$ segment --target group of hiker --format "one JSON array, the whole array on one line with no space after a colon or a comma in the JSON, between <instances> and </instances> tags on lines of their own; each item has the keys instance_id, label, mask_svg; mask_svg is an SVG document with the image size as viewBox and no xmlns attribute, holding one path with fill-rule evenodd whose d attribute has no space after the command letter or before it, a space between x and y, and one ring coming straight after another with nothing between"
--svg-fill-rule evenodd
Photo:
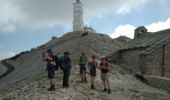
<instances>
[{"instance_id":1,"label":"group of hiker","mask_svg":"<svg viewBox=\"0 0 170 100\"><path fill-rule=\"evenodd\" d=\"M102 57L100 62L99 65L95 55L91 55L93 56L88 60L85 54L86 53L82 53L79 59L80 72L81 78L81 82L85 82L86 84L87 80L87 76L86 78L87 74L86 76L87 70L86 71L87 66L89 68L90 80L91 85L91 89L95 89L95 86L94 86L97 74L96 70L98 69L100 70L101 80L103 81L103 85L104 87L103 92L108 92L109 95L111 92L110 84L109 81L109 77L108 73L110 68L110 66L106 57Z\"/></svg>"},{"instance_id":2,"label":"group of hiker","mask_svg":"<svg viewBox=\"0 0 170 100\"><path fill-rule=\"evenodd\" d=\"M87 83L87 74L89 71L90 77L91 89L95 89L95 83L97 72L96 72L98 68L100 70L101 80L103 81L103 85L104 87L103 92L107 92L109 95L111 92L109 80L109 76L108 73L110 68L110 64L109 64L107 59L106 57L102 57L100 63L98 63L98 62L95 55L92 55L89 60L88 58L84 52L83 51L80 57L78 63L79 61L80 75L82 84L83 83ZM65 87L69 87L69 80L70 70L72 66L71 64L71 60L69 56L71 54L68 52L64 52L62 56L60 57L59 57L56 55L54 55L51 49L50 49L43 53L42 52L42 57L45 62L46 60L46 68L48 75L49 82L50 84L50 88L48 88L48 91L55 91L55 71L61 69L63 72L63 81L62 86ZM88 71L86 70L89 69Z\"/></svg>"},{"instance_id":3,"label":"group of hiker","mask_svg":"<svg viewBox=\"0 0 170 100\"><path fill-rule=\"evenodd\" d=\"M50 50L46 50L48 51L42 54L42 56L43 60L47 62L46 65L46 69L48 73L48 77L50 85L51 85L49 89L48 87L48 91L55 91L55 71L59 69L60 68L63 72L63 85L61 86L66 87L70 86L69 85L69 77L71 66L71 60L69 56L70 55L69 52L64 52L63 57L62 55L59 59L57 55L53 55L53 53L51 49L48 49Z\"/></svg>"}]
</instances>

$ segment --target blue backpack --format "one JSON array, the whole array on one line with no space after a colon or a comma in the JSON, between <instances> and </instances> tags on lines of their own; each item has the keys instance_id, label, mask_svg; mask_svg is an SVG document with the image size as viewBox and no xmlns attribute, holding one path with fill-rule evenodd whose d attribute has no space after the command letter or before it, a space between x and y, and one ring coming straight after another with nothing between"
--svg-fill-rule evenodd
<instances>
[{"instance_id":1,"label":"blue backpack","mask_svg":"<svg viewBox=\"0 0 170 100\"><path fill-rule=\"evenodd\" d=\"M69 67L69 63L71 63L67 60L69 59L66 59L64 56L60 58L60 65L61 69L68 69Z\"/></svg>"}]
</instances>

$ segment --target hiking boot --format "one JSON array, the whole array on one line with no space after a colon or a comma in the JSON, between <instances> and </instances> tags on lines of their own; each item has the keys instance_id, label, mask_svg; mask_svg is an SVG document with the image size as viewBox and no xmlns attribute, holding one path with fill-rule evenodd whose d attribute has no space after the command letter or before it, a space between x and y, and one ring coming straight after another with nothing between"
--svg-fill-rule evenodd
<instances>
[{"instance_id":1,"label":"hiking boot","mask_svg":"<svg viewBox=\"0 0 170 100\"><path fill-rule=\"evenodd\" d=\"M94 85L91 85L91 89L95 89Z\"/></svg>"},{"instance_id":2,"label":"hiking boot","mask_svg":"<svg viewBox=\"0 0 170 100\"><path fill-rule=\"evenodd\" d=\"M111 94L111 90L109 88L108 93L109 94Z\"/></svg>"},{"instance_id":3,"label":"hiking boot","mask_svg":"<svg viewBox=\"0 0 170 100\"><path fill-rule=\"evenodd\" d=\"M50 90L52 88L52 84L51 86L46 90Z\"/></svg>"},{"instance_id":4,"label":"hiking boot","mask_svg":"<svg viewBox=\"0 0 170 100\"><path fill-rule=\"evenodd\" d=\"M87 83L87 80L85 78L84 82Z\"/></svg>"},{"instance_id":5,"label":"hiking boot","mask_svg":"<svg viewBox=\"0 0 170 100\"><path fill-rule=\"evenodd\" d=\"M51 87L46 90L50 91L55 91L55 85L51 85Z\"/></svg>"},{"instance_id":6,"label":"hiking boot","mask_svg":"<svg viewBox=\"0 0 170 100\"><path fill-rule=\"evenodd\" d=\"M107 89L105 87L103 91L102 89L102 92L107 92Z\"/></svg>"},{"instance_id":7,"label":"hiking boot","mask_svg":"<svg viewBox=\"0 0 170 100\"><path fill-rule=\"evenodd\" d=\"M70 87L68 86L70 85L64 85L61 87L66 88Z\"/></svg>"}]
</instances>

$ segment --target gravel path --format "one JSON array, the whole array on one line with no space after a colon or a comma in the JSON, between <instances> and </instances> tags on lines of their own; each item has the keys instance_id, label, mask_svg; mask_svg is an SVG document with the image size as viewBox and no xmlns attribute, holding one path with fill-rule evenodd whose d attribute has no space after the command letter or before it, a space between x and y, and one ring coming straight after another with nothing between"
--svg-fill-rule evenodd
<instances>
[{"instance_id":1,"label":"gravel path","mask_svg":"<svg viewBox=\"0 0 170 100\"><path fill-rule=\"evenodd\" d=\"M6 68L0 61L0 76L5 73L7 69Z\"/></svg>"}]
</instances>

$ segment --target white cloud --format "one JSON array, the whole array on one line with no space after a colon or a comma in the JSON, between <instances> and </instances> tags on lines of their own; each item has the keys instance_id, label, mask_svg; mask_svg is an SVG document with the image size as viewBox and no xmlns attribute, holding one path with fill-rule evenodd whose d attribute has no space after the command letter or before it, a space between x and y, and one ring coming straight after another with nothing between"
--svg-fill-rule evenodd
<instances>
[{"instance_id":1,"label":"white cloud","mask_svg":"<svg viewBox=\"0 0 170 100\"><path fill-rule=\"evenodd\" d=\"M117 27L116 28L114 32L112 32L114 33L110 35L112 38L116 38L120 36L126 36L132 38L133 38L134 34L134 32L135 26L127 24L128 25L120 25Z\"/></svg>"},{"instance_id":2,"label":"white cloud","mask_svg":"<svg viewBox=\"0 0 170 100\"><path fill-rule=\"evenodd\" d=\"M17 30L19 26L20 27L35 29L40 29L46 27L46 28L50 27L54 27L57 25L71 26L72 22L72 10L73 6L72 4L77 0L0 0L0 13L1 11L0 18L0 32L13 32ZM84 11L85 19L86 19L90 17L99 17L101 18L104 14L102 13L110 12L110 11L114 13L127 13L131 11L132 9L136 9L139 8L146 3L148 3L145 1L151 1L149 0L126 0L126 2L123 0L90 0L92 1L85 0L81 0L81 1L84 5Z\"/></svg>"},{"instance_id":3,"label":"white cloud","mask_svg":"<svg viewBox=\"0 0 170 100\"><path fill-rule=\"evenodd\" d=\"M13 52L0 52L0 60L1 60L12 57L12 56L17 55Z\"/></svg>"},{"instance_id":4,"label":"white cloud","mask_svg":"<svg viewBox=\"0 0 170 100\"><path fill-rule=\"evenodd\" d=\"M165 21L160 21L155 23L149 24L151 25L146 25L146 27L148 30L148 31L152 32L156 32L157 31L166 29L170 28L170 18L169 18Z\"/></svg>"},{"instance_id":5,"label":"white cloud","mask_svg":"<svg viewBox=\"0 0 170 100\"><path fill-rule=\"evenodd\" d=\"M136 10L140 9L144 6L151 1L153 0L126 0L126 2L125 2L121 0L120 0L119 4L120 2L120 5L118 5L118 9L116 13L119 14L125 14L131 12L132 10Z\"/></svg>"},{"instance_id":6,"label":"white cloud","mask_svg":"<svg viewBox=\"0 0 170 100\"><path fill-rule=\"evenodd\" d=\"M125 36L130 37L128 38L133 38L134 34L134 29L135 31L136 26L127 24L128 25L120 25L117 27L116 27L114 32L110 35L112 38L117 38L117 37L122 35ZM161 21L154 23L153 23L149 25L145 25L149 32L154 32L170 28L170 18L169 18L165 21Z\"/></svg>"},{"instance_id":7,"label":"white cloud","mask_svg":"<svg viewBox=\"0 0 170 100\"><path fill-rule=\"evenodd\" d=\"M8 2L4 2L0 1L0 13L1 11L0 18L0 32L11 32L15 31L16 28L15 23L17 23L20 18L18 15L20 14L18 14L19 10L15 6Z\"/></svg>"}]
</instances>

